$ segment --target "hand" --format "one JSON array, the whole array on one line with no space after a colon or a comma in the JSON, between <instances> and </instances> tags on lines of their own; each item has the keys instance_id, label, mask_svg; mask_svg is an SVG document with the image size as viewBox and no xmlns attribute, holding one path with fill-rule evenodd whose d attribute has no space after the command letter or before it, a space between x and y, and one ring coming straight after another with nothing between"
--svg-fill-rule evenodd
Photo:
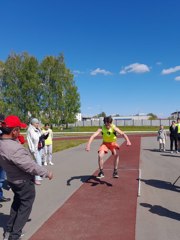
<instances>
[{"instance_id":1,"label":"hand","mask_svg":"<svg viewBox=\"0 0 180 240\"><path fill-rule=\"evenodd\" d=\"M49 179L50 181L53 177L53 174L50 170L48 173L48 176L47 176Z\"/></svg>"},{"instance_id":2,"label":"hand","mask_svg":"<svg viewBox=\"0 0 180 240\"><path fill-rule=\"evenodd\" d=\"M129 141L127 141L127 146L131 146L131 142Z\"/></svg>"},{"instance_id":3,"label":"hand","mask_svg":"<svg viewBox=\"0 0 180 240\"><path fill-rule=\"evenodd\" d=\"M90 146L88 144L85 149L86 151L90 151Z\"/></svg>"}]
</instances>

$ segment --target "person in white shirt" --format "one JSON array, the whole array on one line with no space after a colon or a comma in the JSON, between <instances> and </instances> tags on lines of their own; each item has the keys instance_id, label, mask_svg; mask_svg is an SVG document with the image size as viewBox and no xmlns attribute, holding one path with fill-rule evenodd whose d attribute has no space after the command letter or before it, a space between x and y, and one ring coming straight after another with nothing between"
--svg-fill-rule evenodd
<instances>
[{"instance_id":1,"label":"person in white shirt","mask_svg":"<svg viewBox=\"0 0 180 240\"><path fill-rule=\"evenodd\" d=\"M50 126L49 123L46 123L44 126L43 130L42 131L44 135L49 134L47 139L45 140L44 153L44 165L50 164L48 165L54 165L54 163L52 161L52 154L53 140L52 142L53 138L53 133L51 128L50 130Z\"/></svg>"},{"instance_id":2,"label":"person in white shirt","mask_svg":"<svg viewBox=\"0 0 180 240\"><path fill-rule=\"evenodd\" d=\"M41 154L42 148L39 147L39 141L43 134L40 128L39 127L39 120L36 118L32 118L29 126L27 132L27 140L29 149L31 153L34 157L36 162L38 165L42 166L42 158ZM39 176L35 176L35 184L40 185L41 183L42 178Z\"/></svg>"}]
</instances>

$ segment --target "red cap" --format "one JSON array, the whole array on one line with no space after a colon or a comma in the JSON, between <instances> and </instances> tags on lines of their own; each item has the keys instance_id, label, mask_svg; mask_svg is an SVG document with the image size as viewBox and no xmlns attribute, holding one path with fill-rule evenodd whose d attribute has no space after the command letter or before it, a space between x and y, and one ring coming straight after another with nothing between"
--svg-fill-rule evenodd
<instances>
[{"instance_id":1,"label":"red cap","mask_svg":"<svg viewBox=\"0 0 180 240\"><path fill-rule=\"evenodd\" d=\"M22 128L26 128L27 126L26 124L21 122L19 118L19 117L13 115L9 115L11 116L6 117L3 122L3 123L6 127L13 128L18 127Z\"/></svg>"}]
</instances>

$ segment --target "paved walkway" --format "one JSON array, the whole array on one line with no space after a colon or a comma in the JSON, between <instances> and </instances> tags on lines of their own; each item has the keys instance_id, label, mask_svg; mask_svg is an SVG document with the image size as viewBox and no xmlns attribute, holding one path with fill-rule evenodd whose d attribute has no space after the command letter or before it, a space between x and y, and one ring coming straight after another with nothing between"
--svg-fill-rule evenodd
<instances>
[{"instance_id":1,"label":"paved walkway","mask_svg":"<svg viewBox=\"0 0 180 240\"><path fill-rule=\"evenodd\" d=\"M91 176L97 171L97 148L102 140L95 140L92 144L91 153L84 152L85 144L57 153L53 155L55 165L47 167L52 169L54 173L54 178L52 181L44 180L42 185L36 187L37 193L31 216L31 221L26 224L24 240L47 240L60 239L87 240L91 239L100 240L135 240L180 240L180 234L179 224L180 218L180 210L179 201L180 181L173 187L171 183L179 176L180 162L180 155L174 154L157 152L158 144L155 137L149 137L143 136L140 143L140 137L130 136L133 145L130 149L125 146L122 139L117 140L122 144L120 158L120 179L112 179L112 162L108 154L105 169L106 177L100 182ZM2 236L3 228L8 218L10 203L4 203L0 213L0 236ZM142 171L141 190L141 196L137 198L137 192L138 182L137 180L139 164ZM5 196L12 196L12 192L4 191Z\"/></svg>"}]
</instances>

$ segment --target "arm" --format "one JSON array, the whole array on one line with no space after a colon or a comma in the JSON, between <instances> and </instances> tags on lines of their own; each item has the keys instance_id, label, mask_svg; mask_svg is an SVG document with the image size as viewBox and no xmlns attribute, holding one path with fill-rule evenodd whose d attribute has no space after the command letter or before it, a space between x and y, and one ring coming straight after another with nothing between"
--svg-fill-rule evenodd
<instances>
[{"instance_id":1,"label":"arm","mask_svg":"<svg viewBox=\"0 0 180 240\"><path fill-rule=\"evenodd\" d=\"M40 176L49 178L51 180L53 176L52 172L47 170L47 169L43 167L38 165L32 158L27 149L20 145L20 146L14 154L11 159L11 160L17 168L21 169L22 171L30 174L31 175L40 175Z\"/></svg>"},{"instance_id":2,"label":"arm","mask_svg":"<svg viewBox=\"0 0 180 240\"><path fill-rule=\"evenodd\" d=\"M127 142L127 146L130 146L131 144L131 143L127 135L117 127L114 127L114 130L124 137L124 138Z\"/></svg>"},{"instance_id":3,"label":"arm","mask_svg":"<svg viewBox=\"0 0 180 240\"><path fill-rule=\"evenodd\" d=\"M90 146L95 137L97 137L102 131L102 129L98 129L90 138L85 149L86 151L90 151Z\"/></svg>"}]
</instances>

